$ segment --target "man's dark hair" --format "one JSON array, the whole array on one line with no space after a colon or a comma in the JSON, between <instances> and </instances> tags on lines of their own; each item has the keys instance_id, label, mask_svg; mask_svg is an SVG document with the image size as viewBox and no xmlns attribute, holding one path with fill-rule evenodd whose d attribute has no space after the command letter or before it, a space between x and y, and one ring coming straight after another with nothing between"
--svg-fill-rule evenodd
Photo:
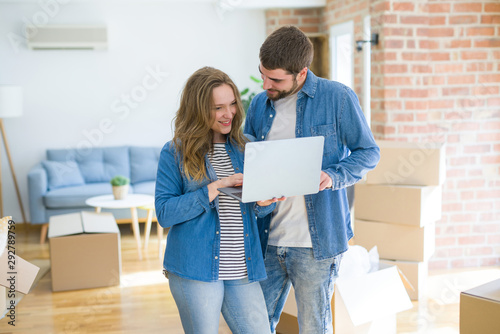
<instances>
[{"instance_id":1,"label":"man's dark hair","mask_svg":"<svg viewBox=\"0 0 500 334\"><path fill-rule=\"evenodd\" d=\"M304 67L309 67L313 59L313 45L307 36L295 26L285 26L276 30L270 35L267 38L261 47L259 56L262 66L268 70L283 69L295 75L299 73Z\"/></svg>"}]
</instances>

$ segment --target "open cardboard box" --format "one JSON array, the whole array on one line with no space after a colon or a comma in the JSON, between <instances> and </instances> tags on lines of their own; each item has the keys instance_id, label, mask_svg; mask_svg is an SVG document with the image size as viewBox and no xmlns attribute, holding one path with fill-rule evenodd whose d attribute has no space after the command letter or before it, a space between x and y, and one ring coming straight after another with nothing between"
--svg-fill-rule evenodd
<instances>
[{"instance_id":1,"label":"open cardboard box","mask_svg":"<svg viewBox=\"0 0 500 334\"><path fill-rule=\"evenodd\" d=\"M61 291L119 285L121 269L120 234L116 221L111 213L99 213L82 211L77 213L54 216L50 218L48 235L50 244L50 251L52 278L52 291Z\"/></svg>"},{"instance_id":2,"label":"open cardboard box","mask_svg":"<svg viewBox=\"0 0 500 334\"><path fill-rule=\"evenodd\" d=\"M40 268L32 264L11 252L6 248L4 248L7 243L7 225L11 217L5 217L0 219L0 234L2 248L0 250L0 319L4 317L8 310L12 308L15 301L14 296L18 293L28 294Z\"/></svg>"},{"instance_id":3,"label":"open cardboard box","mask_svg":"<svg viewBox=\"0 0 500 334\"><path fill-rule=\"evenodd\" d=\"M344 279L338 278L334 287L334 295L332 299L332 308L334 333L341 334L373 334L382 333L387 334L396 333L396 313L412 308L412 304L405 289L405 283L409 284L405 277L401 274L396 266L381 264L378 271ZM281 318L276 331L282 334L298 334L297 310L293 287L285 304Z\"/></svg>"},{"instance_id":4,"label":"open cardboard box","mask_svg":"<svg viewBox=\"0 0 500 334\"><path fill-rule=\"evenodd\" d=\"M14 297L19 293L28 294L40 268L32 264L16 255L15 258L15 265L14 270L11 269L9 263L9 254L7 249L5 249L0 257L0 319L9 313L7 312L15 306L16 301Z\"/></svg>"},{"instance_id":5,"label":"open cardboard box","mask_svg":"<svg viewBox=\"0 0 500 334\"><path fill-rule=\"evenodd\" d=\"M485 334L496 334L500 333L500 279L496 280L460 293L460 334L474 334L478 333Z\"/></svg>"},{"instance_id":6,"label":"open cardboard box","mask_svg":"<svg viewBox=\"0 0 500 334\"><path fill-rule=\"evenodd\" d=\"M406 278L411 285L411 287L407 285L407 292L411 300L421 300L425 296L427 291L428 275L428 262L402 261L390 260L384 259L380 259L380 264L391 265L396 265Z\"/></svg>"}]
</instances>

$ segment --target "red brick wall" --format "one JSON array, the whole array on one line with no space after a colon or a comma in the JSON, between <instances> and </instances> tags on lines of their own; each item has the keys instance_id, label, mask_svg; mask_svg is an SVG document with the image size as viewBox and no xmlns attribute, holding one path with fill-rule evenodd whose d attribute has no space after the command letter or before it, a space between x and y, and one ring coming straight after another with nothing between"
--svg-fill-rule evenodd
<instances>
[{"instance_id":1,"label":"red brick wall","mask_svg":"<svg viewBox=\"0 0 500 334\"><path fill-rule=\"evenodd\" d=\"M436 224L436 252L430 262L430 268L447 268L470 267L500 264L500 2L496 0L404 0L328 0L326 8L311 10L322 23L317 25L321 32L328 33L329 26L353 20L355 25L355 39L362 38L362 20L365 15L371 15L372 32L380 32L380 44L372 49L371 87L372 129L376 138L406 141L437 141L447 143L447 180L443 189L442 220ZM267 12L268 31L284 24L302 24L302 18L311 17L311 12L280 9ZM355 92L362 98L362 53L355 53Z\"/></svg>"},{"instance_id":2,"label":"red brick wall","mask_svg":"<svg viewBox=\"0 0 500 334\"><path fill-rule=\"evenodd\" d=\"M436 252L430 263L430 268L450 268L500 264L500 76L499 72L500 56L500 3L489 1L372 1L372 23L379 23L382 40L381 47L374 52L372 90L372 125L375 137L408 141L434 141L447 143L447 180L443 189L443 216L436 226ZM376 11L378 5L383 11Z\"/></svg>"},{"instance_id":3,"label":"red brick wall","mask_svg":"<svg viewBox=\"0 0 500 334\"><path fill-rule=\"evenodd\" d=\"M311 34L320 33L322 30L322 22L321 18L323 9L319 8L304 9L275 9L266 11L266 17L267 33L269 34L277 28L286 25L293 25L299 27L305 34Z\"/></svg>"}]
</instances>

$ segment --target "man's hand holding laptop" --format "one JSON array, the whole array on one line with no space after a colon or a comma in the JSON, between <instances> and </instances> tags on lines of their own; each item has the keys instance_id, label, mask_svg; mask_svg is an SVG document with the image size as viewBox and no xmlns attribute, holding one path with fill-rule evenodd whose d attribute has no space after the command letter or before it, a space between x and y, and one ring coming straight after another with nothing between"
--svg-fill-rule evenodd
<instances>
[{"instance_id":1,"label":"man's hand holding laptop","mask_svg":"<svg viewBox=\"0 0 500 334\"><path fill-rule=\"evenodd\" d=\"M275 202L282 201L283 201L287 198L283 196L284 197L276 198L276 197L269 200L261 201L257 201L256 203L260 206L268 206Z\"/></svg>"},{"instance_id":2,"label":"man's hand holding laptop","mask_svg":"<svg viewBox=\"0 0 500 334\"><path fill-rule=\"evenodd\" d=\"M332 188L333 182L331 178L328 174L323 171L321 171L320 184L319 191L322 191L329 188Z\"/></svg>"}]
</instances>

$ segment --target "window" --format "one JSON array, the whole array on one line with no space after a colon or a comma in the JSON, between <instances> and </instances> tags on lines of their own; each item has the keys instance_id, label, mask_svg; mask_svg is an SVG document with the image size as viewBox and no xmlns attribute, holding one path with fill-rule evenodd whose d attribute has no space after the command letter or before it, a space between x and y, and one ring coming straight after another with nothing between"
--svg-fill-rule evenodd
<instances>
[{"instance_id":1,"label":"window","mask_svg":"<svg viewBox=\"0 0 500 334\"><path fill-rule=\"evenodd\" d=\"M331 61L332 66L331 69L331 79L340 82L353 89L353 77L354 69L353 65L354 37L354 25L352 20L351 21L333 26L330 29Z\"/></svg>"}]
</instances>

